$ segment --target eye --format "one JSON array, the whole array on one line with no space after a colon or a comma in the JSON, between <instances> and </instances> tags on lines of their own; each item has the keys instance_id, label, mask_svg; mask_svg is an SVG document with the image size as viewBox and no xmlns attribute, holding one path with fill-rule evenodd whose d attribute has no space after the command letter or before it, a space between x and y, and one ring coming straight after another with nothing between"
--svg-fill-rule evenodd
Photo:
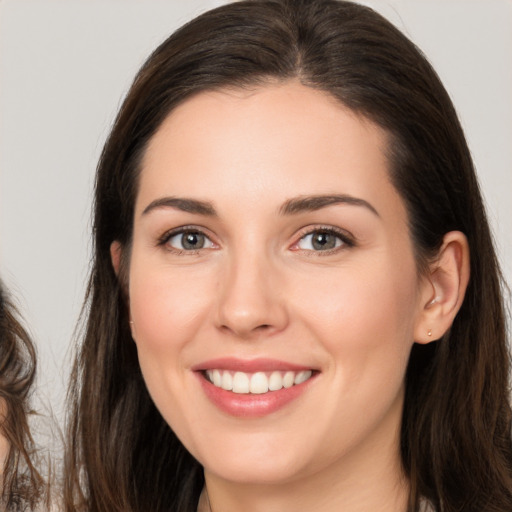
<instances>
[{"instance_id":1,"label":"eye","mask_svg":"<svg viewBox=\"0 0 512 512\"><path fill-rule=\"evenodd\" d=\"M211 240L203 233L197 230L188 229L186 230L182 230L178 232L175 231L163 238L162 243L173 249L180 251L196 251L202 249L214 248L215 246Z\"/></svg>"},{"instance_id":2,"label":"eye","mask_svg":"<svg viewBox=\"0 0 512 512\"><path fill-rule=\"evenodd\" d=\"M313 231L312 231L301 237L294 247L295 249L313 251L330 251L345 246L352 246L353 244L346 235L339 233L332 229L318 229Z\"/></svg>"}]
</instances>

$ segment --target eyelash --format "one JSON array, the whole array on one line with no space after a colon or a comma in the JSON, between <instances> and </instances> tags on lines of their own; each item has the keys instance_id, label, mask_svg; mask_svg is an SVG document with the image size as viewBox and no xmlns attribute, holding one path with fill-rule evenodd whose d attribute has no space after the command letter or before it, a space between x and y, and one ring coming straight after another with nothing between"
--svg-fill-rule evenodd
<instances>
[{"instance_id":1,"label":"eyelash","mask_svg":"<svg viewBox=\"0 0 512 512\"><path fill-rule=\"evenodd\" d=\"M345 231L331 226L324 226L321 225L317 226L311 226L303 229L299 235L297 241L292 245L291 249L295 251L303 251L312 255L319 256L327 256L355 246L356 244L354 237ZM331 249L319 250L302 249L297 245L308 236L314 235L315 233L320 234L318 233L334 236L341 241L340 245Z\"/></svg>"},{"instance_id":2,"label":"eyelash","mask_svg":"<svg viewBox=\"0 0 512 512\"><path fill-rule=\"evenodd\" d=\"M171 246L165 247L168 242L174 237L179 235L183 235L187 233L201 235L205 237L211 244L215 245L210 236L207 235L203 229L196 226L184 226L177 228L173 229L166 232L157 240L157 245L165 248L169 251L179 255L183 254L190 255L198 254L203 248L187 250L185 249L179 249Z\"/></svg>"},{"instance_id":3,"label":"eyelash","mask_svg":"<svg viewBox=\"0 0 512 512\"><path fill-rule=\"evenodd\" d=\"M356 244L354 239L350 234L343 230L335 228L331 226L313 226L303 229L299 235L296 242L289 248L294 251L301 251L321 256L333 254L345 249L354 247ZM316 234L320 233L333 236L340 240L341 244L330 249L322 250L317 250L303 249L297 246L307 237ZM211 244L216 245L206 233L203 229L196 226L183 226L166 232L158 239L157 246L165 246L173 237L187 233L201 235L205 237ZM179 255L184 254L191 255L195 254L204 249L209 249L212 247L186 250L169 246L165 248L169 251Z\"/></svg>"}]
</instances>

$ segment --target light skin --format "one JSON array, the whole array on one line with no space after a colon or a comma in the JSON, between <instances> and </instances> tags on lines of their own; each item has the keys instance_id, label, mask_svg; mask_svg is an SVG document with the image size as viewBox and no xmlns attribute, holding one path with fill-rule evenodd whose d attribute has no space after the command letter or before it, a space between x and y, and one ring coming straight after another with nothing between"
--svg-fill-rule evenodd
<instances>
[{"instance_id":1,"label":"light skin","mask_svg":"<svg viewBox=\"0 0 512 512\"><path fill-rule=\"evenodd\" d=\"M2 492L4 473L5 466L9 452L10 446L8 439L4 435L1 429L1 426L5 419L6 412L6 404L4 400L0 398L0 496Z\"/></svg>"},{"instance_id":2,"label":"light skin","mask_svg":"<svg viewBox=\"0 0 512 512\"><path fill-rule=\"evenodd\" d=\"M133 237L128 274L128 290L132 332L147 387L160 412L187 448L202 463L213 511L277 512L282 510L330 512L393 511L405 510L409 485L400 467L399 436L407 361L412 345L436 340L448 329L462 301L468 278L468 249L462 233L449 233L428 275L419 275L409 234L404 203L389 180L385 133L371 122L347 110L327 94L292 82L246 90L203 92L174 109L154 136L144 157L135 208ZM237 416L220 409L205 394L197 366L206 361L227 356L247 361L265 357L312 369L315 374L298 397L277 410L254 417ZM110 251L117 272L123 248L115 241Z\"/></svg>"},{"instance_id":3,"label":"light skin","mask_svg":"<svg viewBox=\"0 0 512 512\"><path fill-rule=\"evenodd\" d=\"M5 419L6 411L6 405L4 400L0 399L0 479L3 474L4 470L4 466L8 455L10 446L8 440L3 434L1 430L1 425Z\"/></svg>"}]
</instances>

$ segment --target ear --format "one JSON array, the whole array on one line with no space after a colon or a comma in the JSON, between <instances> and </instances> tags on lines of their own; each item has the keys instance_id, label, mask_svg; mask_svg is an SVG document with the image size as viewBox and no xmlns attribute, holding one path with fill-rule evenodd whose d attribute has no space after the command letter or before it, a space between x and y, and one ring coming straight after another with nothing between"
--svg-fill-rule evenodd
<instances>
[{"instance_id":1,"label":"ear","mask_svg":"<svg viewBox=\"0 0 512 512\"><path fill-rule=\"evenodd\" d=\"M110 253L112 265L115 273L119 278L119 272L122 250L121 243L118 241L113 241L110 246Z\"/></svg>"},{"instance_id":2,"label":"ear","mask_svg":"<svg viewBox=\"0 0 512 512\"><path fill-rule=\"evenodd\" d=\"M110 253L112 265L115 273L119 280L119 275L121 259L122 255L122 244L118 241L113 241L110 246ZM131 312L129 321L132 337L135 341L135 328L134 323L131 318ZM128 294L129 293L125 293L125 301L129 304Z\"/></svg>"},{"instance_id":3,"label":"ear","mask_svg":"<svg viewBox=\"0 0 512 512\"><path fill-rule=\"evenodd\" d=\"M420 313L417 318L414 334L416 343L425 344L441 338L449 329L463 302L469 279L470 272L469 247L466 237L462 232L454 231L446 234L435 262L430 265L429 273L424 279L421 292Z\"/></svg>"}]
</instances>

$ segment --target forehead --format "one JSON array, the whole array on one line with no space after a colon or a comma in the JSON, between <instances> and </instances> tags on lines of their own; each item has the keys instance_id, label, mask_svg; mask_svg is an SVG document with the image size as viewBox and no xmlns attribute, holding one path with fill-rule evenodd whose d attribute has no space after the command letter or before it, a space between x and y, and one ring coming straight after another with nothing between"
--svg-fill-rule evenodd
<instances>
[{"instance_id":1,"label":"forehead","mask_svg":"<svg viewBox=\"0 0 512 512\"><path fill-rule=\"evenodd\" d=\"M199 93L181 104L168 116L150 142L143 159L137 210L144 206L140 203L152 200L159 195L191 195L225 197L244 197L244 201L256 201L264 195L265 199L316 193L320 194L341 192L356 195L378 195L387 187L393 193L388 177L388 162L386 156L387 134L372 122L352 112L328 93L292 82L278 85L269 85L251 89L229 89Z\"/></svg>"}]
</instances>

